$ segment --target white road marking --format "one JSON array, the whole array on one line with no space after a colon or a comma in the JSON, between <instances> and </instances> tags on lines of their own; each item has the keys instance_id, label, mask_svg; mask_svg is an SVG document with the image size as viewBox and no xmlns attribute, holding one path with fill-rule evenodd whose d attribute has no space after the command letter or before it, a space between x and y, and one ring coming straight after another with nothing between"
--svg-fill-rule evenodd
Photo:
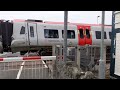
<instances>
[{"instance_id":1,"label":"white road marking","mask_svg":"<svg viewBox=\"0 0 120 90\"><path fill-rule=\"evenodd\" d=\"M42 60L43 65L44 63L45 68L48 68L44 61Z\"/></svg>"},{"instance_id":2,"label":"white road marking","mask_svg":"<svg viewBox=\"0 0 120 90\"><path fill-rule=\"evenodd\" d=\"M23 68L24 63L25 65L25 60L21 65L21 66L17 75L17 78L15 79L19 79Z\"/></svg>"}]
</instances>

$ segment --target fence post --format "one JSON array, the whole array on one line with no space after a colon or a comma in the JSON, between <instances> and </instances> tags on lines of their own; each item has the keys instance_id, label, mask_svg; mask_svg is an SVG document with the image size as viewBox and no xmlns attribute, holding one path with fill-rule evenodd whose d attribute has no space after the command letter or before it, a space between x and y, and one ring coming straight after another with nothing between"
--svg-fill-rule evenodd
<instances>
[{"instance_id":1,"label":"fence post","mask_svg":"<svg viewBox=\"0 0 120 90\"><path fill-rule=\"evenodd\" d=\"M53 62L53 76L52 74L54 80L55 78L56 80L56 62L58 57L57 58L56 50L56 46L55 48L55 52L56 60L54 61ZM52 47L52 56L53 54L53 45Z\"/></svg>"},{"instance_id":2,"label":"fence post","mask_svg":"<svg viewBox=\"0 0 120 90\"><path fill-rule=\"evenodd\" d=\"M63 59L62 50L62 45L60 45L60 61L59 59L60 64L59 62L60 66L63 62L61 61L63 61L62 57Z\"/></svg>"},{"instance_id":3,"label":"fence post","mask_svg":"<svg viewBox=\"0 0 120 90\"><path fill-rule=\"evenodd\" d=\"M77 65L80 70L80 46L77 46Z\"/></svg>"},{"instance_id":4,"label":"fence post","mask_svg":"<svg viewBox=\"0 0 120 90\"><path fill-rule=\"evenodd\" d=\"M55 56L55 48L56 48L54 44L52 47L52 56Z\"/></svg>"}]
</instances>

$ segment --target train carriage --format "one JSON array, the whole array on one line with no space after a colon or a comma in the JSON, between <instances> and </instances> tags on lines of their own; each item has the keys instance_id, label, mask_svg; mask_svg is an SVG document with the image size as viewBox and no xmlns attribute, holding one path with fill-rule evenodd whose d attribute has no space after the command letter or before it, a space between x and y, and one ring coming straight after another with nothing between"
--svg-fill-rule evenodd
<instances>
[{"instance_id":1,"label":"train carriage","mask_svg":"<svg viewBox=\"0 0 120 90\"><path fill-rule=\"evenodd\" d=\"M13 22L13 32L14 32L12 36L11 48L13 52L16 52L20 50L22 51L23 49L23 51L32 50L39 50L41 46L48 46L59 45L63 45L64 31L64 25L62 24L51 24L35 22L22 21L18 22L19 21L15 22L17 21ZM77 31L77 26L75 25L68 25L68 32L67 37L68 35L68 41L67 45L74 46L78 44Z\"/></svg>"},{"instance_id":2,"label":"train carriage","mask_svg":"<svg viewBox=\"0 0 120 90\"><path fill-rule=\"evenodd\" d=\"M42 48L43 50L43 47L47 49L46 47L52 46L55 45L63 45L64 37L64 23L52 22L44 22L41 20L12 20L11 22L5 21L1 23L0 24L0 50L7 51L16 52L20 51L27 52L28 50L31 51L38 51ZM100 45L101 41L101 25L96 25L73 23L68 23L67 32L67 45L70 46L74 46L78 45L83 46L87 44L88 45ZM111 26L105 26L104 41L105 45L110 46L111 44Z\"/></svg>"}]
</instances>

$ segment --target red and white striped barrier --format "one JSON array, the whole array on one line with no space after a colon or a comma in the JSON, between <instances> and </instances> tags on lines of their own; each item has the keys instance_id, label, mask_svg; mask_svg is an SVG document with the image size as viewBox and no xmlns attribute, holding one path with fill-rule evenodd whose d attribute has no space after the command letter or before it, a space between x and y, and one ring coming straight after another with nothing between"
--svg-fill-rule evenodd
<instances>
[{"instance_id":1,"label":"red and white striped barrier","mask_svg":"<svg viewBox=\"0 0 120 90\"><path fill-rule=\"evenodd\" d=\"M32 56L30 57L14 57L4 58L0 58L0 61L6 62L19 61L27 61L34 60L32 61L37 60L56 60L56 56Z\"/></svg>"}]
</instances>

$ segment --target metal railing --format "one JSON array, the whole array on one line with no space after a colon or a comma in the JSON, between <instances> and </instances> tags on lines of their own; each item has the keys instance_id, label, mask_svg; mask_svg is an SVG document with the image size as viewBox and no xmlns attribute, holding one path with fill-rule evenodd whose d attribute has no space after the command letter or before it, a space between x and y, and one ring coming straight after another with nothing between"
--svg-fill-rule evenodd
<instances>
[{"instance_id":1,"label":"metal railing","mask_svg":"<svg viewBox=\"0 0 120 90\"><path fill-rule=\"evenodd\" d=\"M41 57L41 59L36 59L32 58L30 61L30 58L25 60L25 57L22 61L22 59L17 59L18 58L22 58L20 57L18 57L15 59L15 56L12 60L12 58L4 58L4 59L0 61L0 79L52 79L53 77L53 69L54 61L56 60L56 56L43 56L45 57Z\"/></svg>"}]
</instances>

